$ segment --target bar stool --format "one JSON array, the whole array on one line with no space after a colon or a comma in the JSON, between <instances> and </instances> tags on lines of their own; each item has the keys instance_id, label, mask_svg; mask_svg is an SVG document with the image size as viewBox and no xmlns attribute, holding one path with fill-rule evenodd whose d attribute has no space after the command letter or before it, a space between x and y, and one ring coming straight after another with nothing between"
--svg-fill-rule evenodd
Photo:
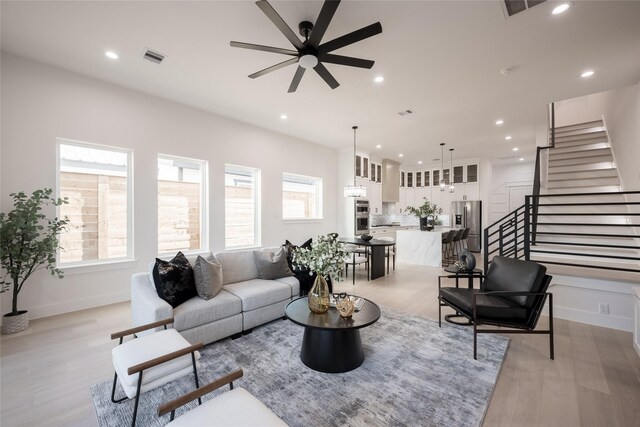
<instances>
[{"instance_id":1,"label":"bar stool","mask_svg":"<svg viewBox=\"0 0 640 427\"><path fill-rule=\"evenodd\" d=\"M464 250L468 249L468 237L470 230L470 228L465 228L461 239L461 242Z\"/></svg>"},{"instance_id":2,"label":"bar stool","mask_svg":"<svg viewBox=\"0 0 640 427\"><path fill-rule=\"evenodd\" d=\"M447 233L442 233L442 244L443 264L449 265L451 257L453 254L452 242L457 232L456 230L451 230ZM451 251L451 256L450 254Z\"/></svg>"},{"instance_id":3,"label":"bar stool","mask_svg":"<svg viewBox=\"0 0 640 427\"><path fill-rule=\"evenodd\" d=\"M459 256L463 249L461 240L464 233L464 229L458 229L453 239L453 255L454 261L457 260L458 256Z\"/></svg>"}]
</instances>

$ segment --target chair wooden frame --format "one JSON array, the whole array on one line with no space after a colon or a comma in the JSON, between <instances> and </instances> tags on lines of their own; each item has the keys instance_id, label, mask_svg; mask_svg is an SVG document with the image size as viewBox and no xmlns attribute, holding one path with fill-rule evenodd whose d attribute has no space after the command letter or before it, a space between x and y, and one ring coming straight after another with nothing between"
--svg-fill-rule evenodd
<instances>
[{"instance_id":1,"label":"chair wooden frame","mask_svg":"<svg viewBox=\"0 0 640 427\"><path fill-rule=\"evenodd\" d=\"M170 353L141 363L128 368L127 373L131 375L139 373L135 398L134 409L131 427L135 426L137 415L141 386L142 386L143 371L190 353L191 356L196 388L199 388L199 383L195 356L195 352L203 348L204 343L198 343ZM132 335L137 339L136 333L163 326L166 331L167 325L175 322L173 318L166 319L111 334L111 339L119 339L119 345L123 344L124 336ZM111 397L112 403L121 403L129 398L126 396L119 399L115 399L115 395L118 375L116 370L114 377ZM201 404L200 398L198 403Z\"/></svg>"},{"instance_id":2,"label":"chair wooden frame","mask_svg":"<svg viewBox=\"0 0 640 427\"><path fill-rule=\"evenodd\" d=\"M239 369L214 381L182 396L158 406L158 416L162 416L170 412L170 421L173 421L175 417L175 411L180 407L196 399L200 401L202 396L228 384L230 385L230 390L233 390L233 382L243 376L243 369Z\"/></svg>"},{"instance_id":3,"label":"chair wooden frame","mask_svg":"<svg viewBox=\"0 0 640 427\"><path fill-rule=\"evenodd\" d=\"M473 326L473 355L475 360L477 360L477 335L483 333L502 333L525 334L548 334L550 347L550 359L554 360L554 341L553 318L553 294L549 292L502 291L494 291L478 293L472 295L472 312L470 313L453 303L442 298L440 294L440 282L438 295L439 305L439 325L441 328L442 306L448 306L452 308L462 316L466 317ZM531 296L540 297L531 309L529 317L525 323L520 324L484 318L480 319L477 314L477 297L480 295L497 296ZM549 300L549 328L545 330L535 330L535 328L547 299ZM479 329L478 325L484 325L510 328L514 330L494 329ZM547 289L553 277L545 275L542 289ZM487 275L481 275L481 280L485 279Z\"/></svg>"}]
</instances>

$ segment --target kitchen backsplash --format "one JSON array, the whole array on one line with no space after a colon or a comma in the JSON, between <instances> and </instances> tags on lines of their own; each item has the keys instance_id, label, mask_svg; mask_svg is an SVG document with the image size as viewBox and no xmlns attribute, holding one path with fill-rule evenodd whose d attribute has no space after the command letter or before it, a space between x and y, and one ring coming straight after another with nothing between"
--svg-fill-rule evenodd
<instances>
[{"instance_id":1,"label":"kitchen backsplash","mask_svg":"<svg viewBox=\"0 0 640 427\"><path fill-rule=\"evenodd\" d=\"M392 214L385 213L381 214L374 214L370 216L372 227L384 225L414 226L419 226L419 219L413 215L398 214L390 213ZM443 215L438 215L437 225L449 225L449 215Z\"/></svg>"}]
</instances>

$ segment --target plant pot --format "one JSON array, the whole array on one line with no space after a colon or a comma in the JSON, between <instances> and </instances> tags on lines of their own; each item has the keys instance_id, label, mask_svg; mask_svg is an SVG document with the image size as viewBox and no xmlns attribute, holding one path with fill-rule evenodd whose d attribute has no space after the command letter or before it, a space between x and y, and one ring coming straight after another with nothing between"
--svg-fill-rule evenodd
<instances>
[{"instance_id":1,"label":"plant pot","mask_svg":"<svg viewBox=\"0 0 640 427\"><path fill-rule=\"evenodd\" d=\"M24 310L16 313L16 314L11 313L3 315L2 332L4 334L12 334L20 332L25 330L29 327L29 323L28 312Z\"/></svg>"}]
</instances>

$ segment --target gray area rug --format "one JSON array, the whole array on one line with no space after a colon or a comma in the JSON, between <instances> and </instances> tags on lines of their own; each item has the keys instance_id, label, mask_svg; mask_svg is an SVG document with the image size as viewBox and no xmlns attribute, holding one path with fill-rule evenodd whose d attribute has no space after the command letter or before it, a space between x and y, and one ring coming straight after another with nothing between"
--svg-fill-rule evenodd
<instances>
[{"instance_id":1,"label":"gray area rug","mask_svg":"<svg viewBox=\"0 0 640 427\"><path fill-rule=\"evenodd\" d=\"M203 348L199 376L201 386L238 368L244 369L244 377L233 384L251 392L290 426L479 426L482 422L509 344L509 338L487 333L479 336L478 360L474 361L472 355L472 329L443 322L442 329L434 320L408 315L383 307L381 319L375 324L361 330L365 361L359 368L344 374L328 374L316 372L306 367L299 358L303 328L288 321L279 320L254 329L253 333L236 340L226 339ZM158 405L194 389L194 381L192 375L141 395L137 426L162 426L168 423L169 416L158 418L156 414ZM133 409L133 399L116 405L110 401L111 379L90 387L99 425L112 427L130 425ZM207 396L211 397L228 390L228 386ZM116 396L122 396L124 392L118 387ZM211 425L215 425L215 414L211 414Z\"/></svg>"}]
</instances>

